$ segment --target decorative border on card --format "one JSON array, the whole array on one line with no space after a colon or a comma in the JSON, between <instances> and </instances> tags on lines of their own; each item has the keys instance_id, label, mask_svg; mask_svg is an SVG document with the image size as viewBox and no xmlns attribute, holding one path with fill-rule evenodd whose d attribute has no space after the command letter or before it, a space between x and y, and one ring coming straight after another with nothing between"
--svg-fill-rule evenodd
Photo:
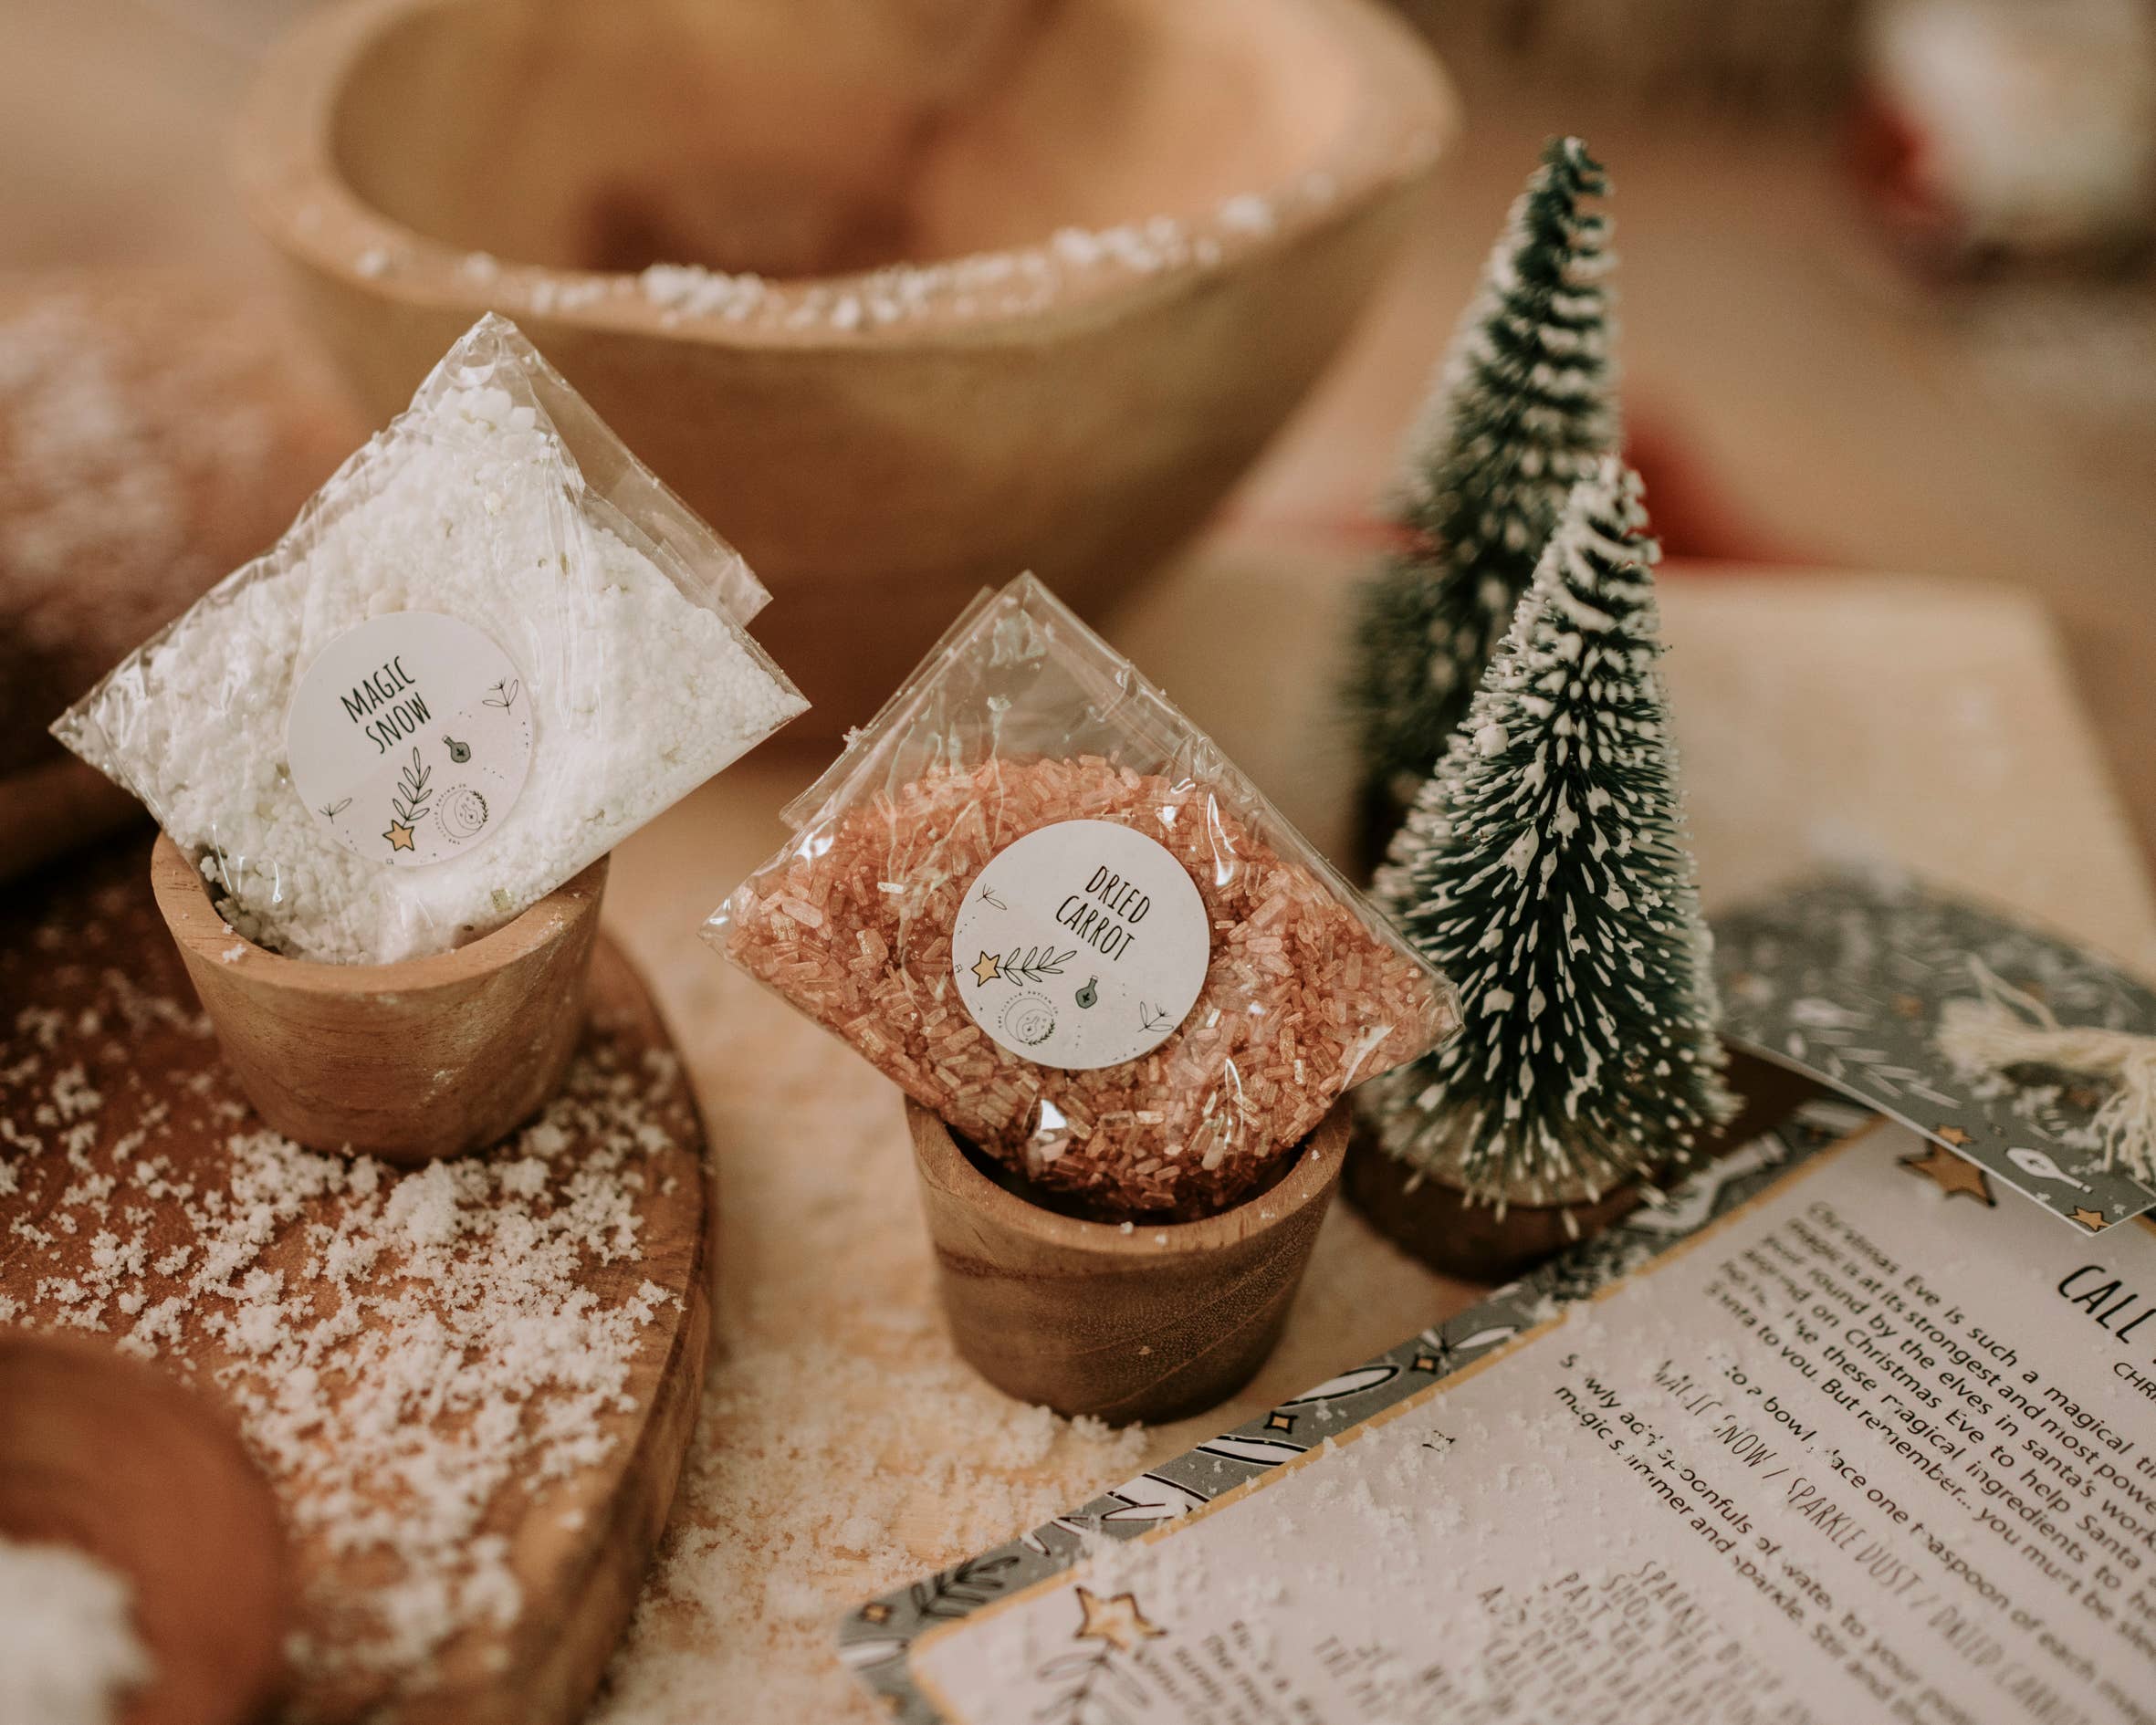
<instances>
[{"instance_id":1,"label":"decorative border on card","mask_svg":"<svg viewBox=\"0 0 2156 1725\"><path fill-rule=\"evenodd\" d=\"M1713 921L1724 1040L1879 1110L1982 1170L1971 1190L1991 1202L1986 1180L1995 1178L2089 1234L2156 1208L2156 1191L2106 1163L2090 1124L2109 1087L2061 1074L2034 1074L2035 1083L1959 1079L1933 1042L1945 1003L1979 995L1973 957L1998 978L2045 1002L2062 1022L2156 1035L2156 993L2093 953L1982 905L1954 898L1901 874L1847 873L1827 876Z\"/></svg>"},{"instance_id":2,"label":"decorative border on card","mask_svg":"<svg viewBox=\"0 0 2156 1725\"><path fill-rule=\"evenodd\" d=\"M1135 1540L1320 1447L1380 1413L1462 1372L1574 1302L1588 1299L1677 1248L1872 1118L1869 1111L1822 1097L1800 1105L1786 1122L1706 1167L1672 1190L1664 1205L1638 1209L1614 1228L1461 1313L1104 1493L1068 1516L860 1606L838 1626L839 1657L905 1725L937 1725L945 1717L914 1682L907 1655L916 1638L1078 1565L1094 1540Z\"/></svg>"}]
</instances>

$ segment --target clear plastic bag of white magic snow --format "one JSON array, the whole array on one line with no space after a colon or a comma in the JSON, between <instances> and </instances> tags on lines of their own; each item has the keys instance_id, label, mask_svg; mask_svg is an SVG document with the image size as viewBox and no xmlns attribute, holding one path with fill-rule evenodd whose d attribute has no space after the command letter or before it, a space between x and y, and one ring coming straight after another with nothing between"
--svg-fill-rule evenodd
<instances>
[{"instance_id":1,"label":"clear plastic bag of white magic snow","mask_svg":"<svg viewBox=\"0 0 2156 1725\"><path fill-rule=\"evenodd\" d=\"M706 935L725 955L832 1030L989 1155L1088 1214L1183 1218L1219 1211L1255 1191L1350 1085L1424 1054L1457 1024L1453 993L1190 721L1030 575L976 601L822 779L787 811L797 835L716 912Z\"/></svg>"},{"instance_id":2,"label":"clear plastic bag of white magic snow","mask_svg":"<svg viewBox=\"0 0 2156 1725\"><path fill-rule=\"evenodd\" d=\"M143 800L173 840L199 862L220 912L238 933L288 955L323 962L387 962L453 947L512 918L802 710L807 703L743 626L769 597L742 559L643 466L508 321L489 314L449 350L401 415L325 484L276 548L235 572L123 662L52 727L61 741Z\"/></svg>"}]
</instances>

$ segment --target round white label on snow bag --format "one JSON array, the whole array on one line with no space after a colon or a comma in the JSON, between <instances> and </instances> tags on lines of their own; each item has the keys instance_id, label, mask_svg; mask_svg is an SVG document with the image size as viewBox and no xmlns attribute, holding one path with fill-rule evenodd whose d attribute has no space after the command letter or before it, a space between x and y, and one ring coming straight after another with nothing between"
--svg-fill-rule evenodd
<instances>
[{"instance_id":1,"label":"round white label on snow bag","mask_svg":"<svg viewBox=\"0 0 2156 1725\"><path fill-rule=\"evenodd\" d=\"M319 653L299 680L286 718L287 756L295 786L317 821L351 851L371 861L399 866L434 864L485 842L498 827L526 781L533 743L530 706L508 654L482 630L455 618L424 611L378 616L340 633Z\"/></svg>"}]
</instances>

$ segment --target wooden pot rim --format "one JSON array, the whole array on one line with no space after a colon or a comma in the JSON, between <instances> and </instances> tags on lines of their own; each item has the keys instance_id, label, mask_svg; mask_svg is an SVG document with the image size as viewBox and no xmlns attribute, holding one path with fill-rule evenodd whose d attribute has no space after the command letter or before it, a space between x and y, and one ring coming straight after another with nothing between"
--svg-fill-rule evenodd
<instances>
[{"instance_id":1,"label":"wooden pot rim","mask_svg":"<svg viewBox=\"0 0 2156 1725\"><path fill-rule=\"evenodd\" d=\"M296 958L263 948L230 928L215 910L201 870L161 831L152 853L151 873L154 898L174 939L204 958L229 968L236 976L265 988L327 996L413 994L464 986L558 942L580 916L594 913L607 877L609 859L605 854L503 926L450 951L386 964L346 965Z\"/></svg>"},{"instance_id":2,"label":"wooden pot rim","mask_svg":"<svg viewBox=\"0 0 2156 1725\"><path fill-rule=\"evenodd\" d=\"M239 191L256 223L289 255L351 290L434 310L500 311L517 319L745 350L803 351L1038 342L1045 330L1090 328L1146 305L1196 292L1202 282L1243 258L1291 248L1427 172L1459 130L1459 102L1434 56L1413 28L1376 0L1293 0L1328 23L1359 66L1364 93L1341 133L1286 185L1248 188L1273 199L1275 221L1261 234L1232 225L1217 212L1177 220L1180 231L1218 249L1211 261L1149 270L1114 256L1056 276L1062 288L1048 310L955 306L949 295L928 314L844 330L816 316L793 328L790 314L874 285L878 270L763 281L767 315L737 322L719 314L668 309L635 290L635 273L559 268L500 257L490 278L476 281L460 268L470 252L408 227L362 200L340 172L333 145L338 103L357 62L385 32L412 16L470 0L336 0L302 21L267 55L241 110L232 158ZM1052 235L990 255L1022 258L1052 252ZM358 260L372 254L392 260L386 273L363 273ZM1324 195L1289 195L1302 183L1323 183ZM1132 211L1128 220L1142 222L1157 212Z\"/></svg>"},{"instance_id":3,"label":"wooden pot rim","mask_svg":"<svg viewBox=\"0 0 2156 1725\"><path fill-rule=\"evenodd\" d=\"M161 1416L188 1426L235 1482L246 1480L246 1497L272 1540L279 1569L288 1571L290 1560L274 1491L251 1456L236 1425L222 1409L167 1371L81 1336L12 1326L0 1326L0 1383L13 1383L25 1374L48 1380L55 1376L91 1382L102 1391L156 1406ZM19 1407L28 1413L35 1404L11 1396L0 1396L0 1408Z\"/></svg>"},{"instance_id":4,"label":"wooden pot rim","mask_svg":"<svg viewBox=\"0 0 2156 1725\"><path fill-rule=\"evenodd\" d=\"M908 1097L904 1105L922 1176L979 1213L985 1223L1067 1251L1136 1260L1199 1255L1250 1239L1285 1225L1303 1211L1326 1205L1343 1167L1351 1118L1345 1100L1337 1103L1317 1127L1290 1153L1292 1160L1278 1180L1245 1201L1216 1215L1188 1221L1156 1222L1134 1218L1129 1226L1075 1218L1031 1202L995 1182L976 1166L948 1126L937 1115Z\"/></svg>"},{"instance_id":5,"label":"wooden pot rim","mask_svg":"<svg viewBox=\"0 0 2156 1725\"><path fill-rule=\"evenodd\" d=\"M132 1720L148 1697L159 1696L158 1719L180 1717L164 1706L178 1626L200 1635L205 1615L232 1626L208 1657L191 1635L184 1680L190 1699L202 1700L201 1683L212 1676L218 1690L211 1718L261 1719L286 1681L286 1636L291 1625L295 1562L276 1495L228 1414L164 1370L77 1336L0 1327L0 1499L11 1484L21 1498L61 1509L60 1516L9 1517L13 1529L74 1548L124 1573L135 1589L131 1615L155 1667L145 1688L121 1704L119 1716ZM141 1507L141 1469L154 1470L160 1502L183 1504L182 1517L210 1518L206 1535L221 1548L191 1555L210 1564L218 1594L212 1604L197 1587L177 1588L178 1564L144 1563L145 1543L126 1506ZM103 1477L87 1490L80 1484L92 1470L73 1448L64 1456L23 1452L52 1427L55 1409L63 1427L95 1426L96 1462L121 1474L118 1493Z\"/></svg>"}]
</instances>

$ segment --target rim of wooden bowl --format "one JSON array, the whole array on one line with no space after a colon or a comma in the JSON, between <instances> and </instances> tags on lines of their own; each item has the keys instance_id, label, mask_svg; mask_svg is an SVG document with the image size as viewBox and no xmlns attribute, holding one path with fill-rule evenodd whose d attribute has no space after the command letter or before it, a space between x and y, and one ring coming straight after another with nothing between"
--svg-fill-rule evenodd
<instances>
[{"instance_id":1,"label":"rim of wooden bowl","mask_svg":"<svg viewBox=\"0 0 2156 1725\"><path fill-rule=\"evenodd\" d=\"M1289 1166L1276 1181L1228 1210L1189 1221L1156 1222L1134 1218L1130 1227L1074 1217L1034 1204L994 1181L973 1164L949 1127L935 1113L908 1097L904 1104L918 1162L925 1176L1000 1227L1070 1251L1151 1260L1211 1251L1279 1229L1309 1208L1324 1206L1343 1170L1351 1122L1351 1105L1342 1098L1295 1149Z\"/></svg>"},{"instance_id":2,"label":"rim of wooden bowl","mask_svg":"<svg viewBox=\"0 0 2156 1725\"><path fill-rule=\"evenodd\" d=\"M828 305L833 293L873 289L881 269L763 280L762 314L744 320L657 304L638 290L636 272L569 269L501 257L484 279L463 267L474 253L411 228L365 202L339 172L333 143L338 100L357 61L389 28L413 15L471 0L337 0L302 21L267 56L242 108L232 155L236 180L256 224L295 260L353 290L434 308L497 309L520 321L695 340L743 350L838 350L1033 340L1060 321L1082 324L1190 288L1243 258L1282 249L1352 216L1379 196L1426 173L1460 130L1460 101L1432 49L1406 20L1375 0L1284 0L1328 23L1357 65L1361 92L1339 134L1283 183L1249 189L1274 201L1273 221L1261 232L1236 225L1216 210L1177 222L1192 245L1209 241L1209 259L1187 256L1173 267L1146 269L1115 255L1055 271L1058 290L1048 307L958 308L947 294L930 309L887 324L843 329L823 316L790 317ZM972 255L1018 259L1052 255L1052 234L1031 244ZM363 256L388 260L386 268L361 268ZM1322 182L1323 194L1286 195Z\"/></svg>"},{"instance_id":3,"label":"rim of wooden bowl","mask_svg":"<svg viewBox=\"0 0 2156 1725\"><path fill-rule=\"evenodd\" d=\"M610 858L605 854L501 927L450 951L381 965L343 965L299 959L263 948L230 928L215 910L200 870L168 835L160 832L152 855L151 873L154 898L174 939L199 957L267 987L329 995L412 993L465 985L561 940L581 917L596 915L604 890Z\"/></svg>"},{"instance_id":4,"label":"rim of wooden bowl","mask_svg":"<svg viewBox=\"0 0 2156 1725\"><path fill-rule=\"evenodd\" d=\"M227 1414L168 1373L80 1338L0 1326L0 1427L11 1406L34 1420L39 1402L18 1398L26 1375L38 1384L69 1385L74 1406L108 1412L115 1400L126 1405L131 1417L117 1428L168 1467L174 1454L214 1472L225 1527L242 1518L252 1523L241 1535L264 1559L258 1573L267 1581L257 1598L224 1602L245 1609L225 1614L246 1630L236 1645L251 1657L242 1669L220 1664L221 1702L205 1710L154 1706L170 1647L160 1646L154 1630L171 1626L171 1612L143 1609L143 1576L132 1566L141 1554L105 1534L95 1510L80 1518L77 1532L31 1535L73 1547L124 1573L137 1590L135 1625L162 1671L121 1703L118 1717L231 1720L256 1719L287 1681L285 1638L291 1618L295 1563L272 1487L248 1454L239 1432ZM203 1577L223 1594L236 1584L233 1573L221 1570ZM189 1666L194 1678L204 1675L199 1660ZM184 1449L174 1448L175 1433L184 1433Z\"/></svg>"}]
</instances>

